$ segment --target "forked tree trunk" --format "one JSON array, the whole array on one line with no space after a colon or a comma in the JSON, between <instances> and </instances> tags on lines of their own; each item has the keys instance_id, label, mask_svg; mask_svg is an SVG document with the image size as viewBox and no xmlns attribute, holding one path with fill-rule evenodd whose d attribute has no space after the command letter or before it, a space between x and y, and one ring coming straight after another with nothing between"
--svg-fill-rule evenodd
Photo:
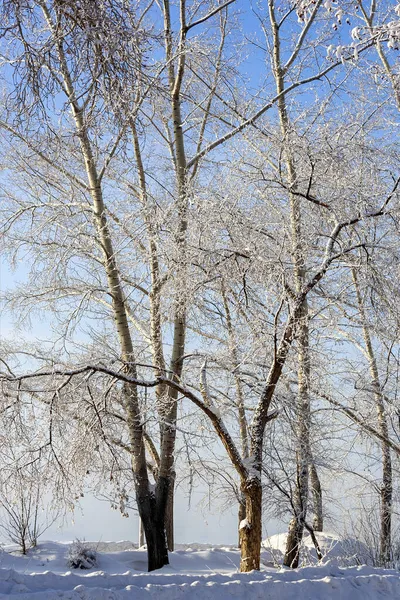
<instances>
[{"instance_id":1,"label":"forked tree trunk","mask_svg":"<svg viewBox=\"0 0 400 600\"><path fill-rule=\"evenodd\" d=\"M151 518L146 522L145 533L147 547L148 565L148 571L150 572L161 568L169 564L168 555L168 551L166 547L166 537L163 519L155 519Z\"/></svg>"},{"instance_id":2,"label":"forked tree trunk","mask_svg":"<svg viewBox=\"0 0 400 600\"><path fill-rule=\"evenodd\" d=\"M240 546L241 553L240 568L240 572L248 572L254 570L259 570L260 566L261 541L262 529L262 488L260 479L252 479L244 484L242 488L246 503L245 510L245 518L242 522L239 530Z\"/></svg>"}]
</instances>

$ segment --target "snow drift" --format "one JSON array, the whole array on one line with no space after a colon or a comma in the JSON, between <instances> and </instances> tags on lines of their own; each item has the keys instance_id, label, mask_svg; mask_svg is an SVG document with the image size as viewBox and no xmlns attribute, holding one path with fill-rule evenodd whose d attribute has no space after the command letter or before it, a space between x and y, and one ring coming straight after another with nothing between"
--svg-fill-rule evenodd
<instances>
[{"instance_id":1,"label":"snow drift","mask_svg":"<svg viewBox=\"0 0 400 600\"><path fill-rule=\"evenodd\" d=\"M144 573L146 555L143 550L132 550L127 543L111 543L108 551L106 542L97 548L98 566L88 571L66 571L66 558L68 545L46 541L25 557L4 552L0 556L0 600L159 600L175 600L179 598L190 600L297 600L371 600L400 598L400 574L393 570L376 569L369 566L342 567L329 561L325 565L304 567L296 570L266 567L262 571L242 574L237 571L240 559L238 550L230 547L206 548L202 545L194 545L197 549L181 549L171 554L171 565L156 572ZM269 552L263 552L263 562L268 562Z\"/></svg>"}]
</instances>

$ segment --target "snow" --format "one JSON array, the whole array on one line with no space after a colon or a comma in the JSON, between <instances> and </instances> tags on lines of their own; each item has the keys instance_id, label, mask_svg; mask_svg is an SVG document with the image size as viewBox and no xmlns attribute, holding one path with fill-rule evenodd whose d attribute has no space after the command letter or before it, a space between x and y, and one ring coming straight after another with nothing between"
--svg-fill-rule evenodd
<instances>
[{"instance_id":1,"label":"snow","mask_svg":"<svg viewBox=\"0 0 400 600\"><path fill-rule=\"evenodd\" d=\"M71 571L66 568L68 545L54 542L43 542L25 557L12 552L9 546L0 555L0 600L157 600L161 597L165 600L174 600L183 597L187 600L286 600L375 600L400 598L400 574L393 570L376 569L365 565L342 567L330 560L322 565L309 566L294 570L267 567L272 557L271 550L262 549L262 571L243 574L238 572L239 552L235 547L209 547L199 544L193 544L189 547L180 546L170 557L171 565L152 573L145 573L146 555L144 550L133 549L130 542L93 544L97 551L97 566L88 571ZM277 553L284 542L284 536L272 536L267 542ZM320 535L322 545L335 542L334 536ZM339 551L337 542L334 547Z\"/></svg>"},{"instance_id":2,"label":"snow","mask_svg":"<svg viewBox=\"0 0 400 600\"><path fill-rule=\"evenodd\" d=\"M323 533L315 532L318 543L323 556L323 562L327 561L342 566L351 566L357 564L367 564L370 560L370 554L367 548L363 543L352 538L338 538L337 534L325 532ZM281 533L271 536L262 542L262 547L271 552L275 564L280 564L282 560L286 545L287 533ZM306 564L318 564L317 554L309 532L305 532L303 538L303 545L301 553L301 563Z\"/></svg>"}]
</instances>

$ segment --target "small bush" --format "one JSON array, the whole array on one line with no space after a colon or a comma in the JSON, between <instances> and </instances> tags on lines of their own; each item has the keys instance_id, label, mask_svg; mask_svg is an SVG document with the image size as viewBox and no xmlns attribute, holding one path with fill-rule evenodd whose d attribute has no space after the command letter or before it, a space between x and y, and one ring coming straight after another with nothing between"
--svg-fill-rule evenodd
<instances>
[{"instance_id":1,"label":"small bush","mask_svg":"<svg viewBox=\"0 0 400 600\"><path fill-rule=\"evenodd\" d=\"M75 540L71 545L68 550L67 559L67 566L71 568L78 569L89 569L95 566L97 561L97 554L95 549L84 542L79 540Z\"/></svg>"}]
</instances>

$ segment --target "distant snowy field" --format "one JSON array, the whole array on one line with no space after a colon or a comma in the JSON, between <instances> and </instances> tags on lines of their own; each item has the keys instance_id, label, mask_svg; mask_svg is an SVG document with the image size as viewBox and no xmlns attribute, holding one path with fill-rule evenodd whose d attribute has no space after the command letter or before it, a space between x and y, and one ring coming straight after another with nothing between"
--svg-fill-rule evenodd
<instances>
[{"instance_id":1,"label":"distant snowy field","mask_svg":"<svg viewBox=\"0 0 400 600\"><path fill-rule=\"evenodd\" d=\"M171 565L151 574L146 573L146 551L134 549L130 542L114 542L97 544L98 555L97 566L87 571L75 570L71 572L66 566L67 543L43 542L25 557L13 552L12 547L6 546L0 554L0 600L176 600L180 598L187 600L349 600L400 599L400 572L392 570L376 569L369 566L342 566L363 561L363 547L349 540L341 544L334 535L319 534L319 542L326 556L325 564L305 567L295 570L283 569L272 565L279 562L286 537L282 534L274 536L263 542L262 571L245 574L238 573L239 551L232 547L209 547L199 543L180 547L169 556ZM306 539L305 559L313 561L313 550Z\"/></svg>"}]
</instances>

